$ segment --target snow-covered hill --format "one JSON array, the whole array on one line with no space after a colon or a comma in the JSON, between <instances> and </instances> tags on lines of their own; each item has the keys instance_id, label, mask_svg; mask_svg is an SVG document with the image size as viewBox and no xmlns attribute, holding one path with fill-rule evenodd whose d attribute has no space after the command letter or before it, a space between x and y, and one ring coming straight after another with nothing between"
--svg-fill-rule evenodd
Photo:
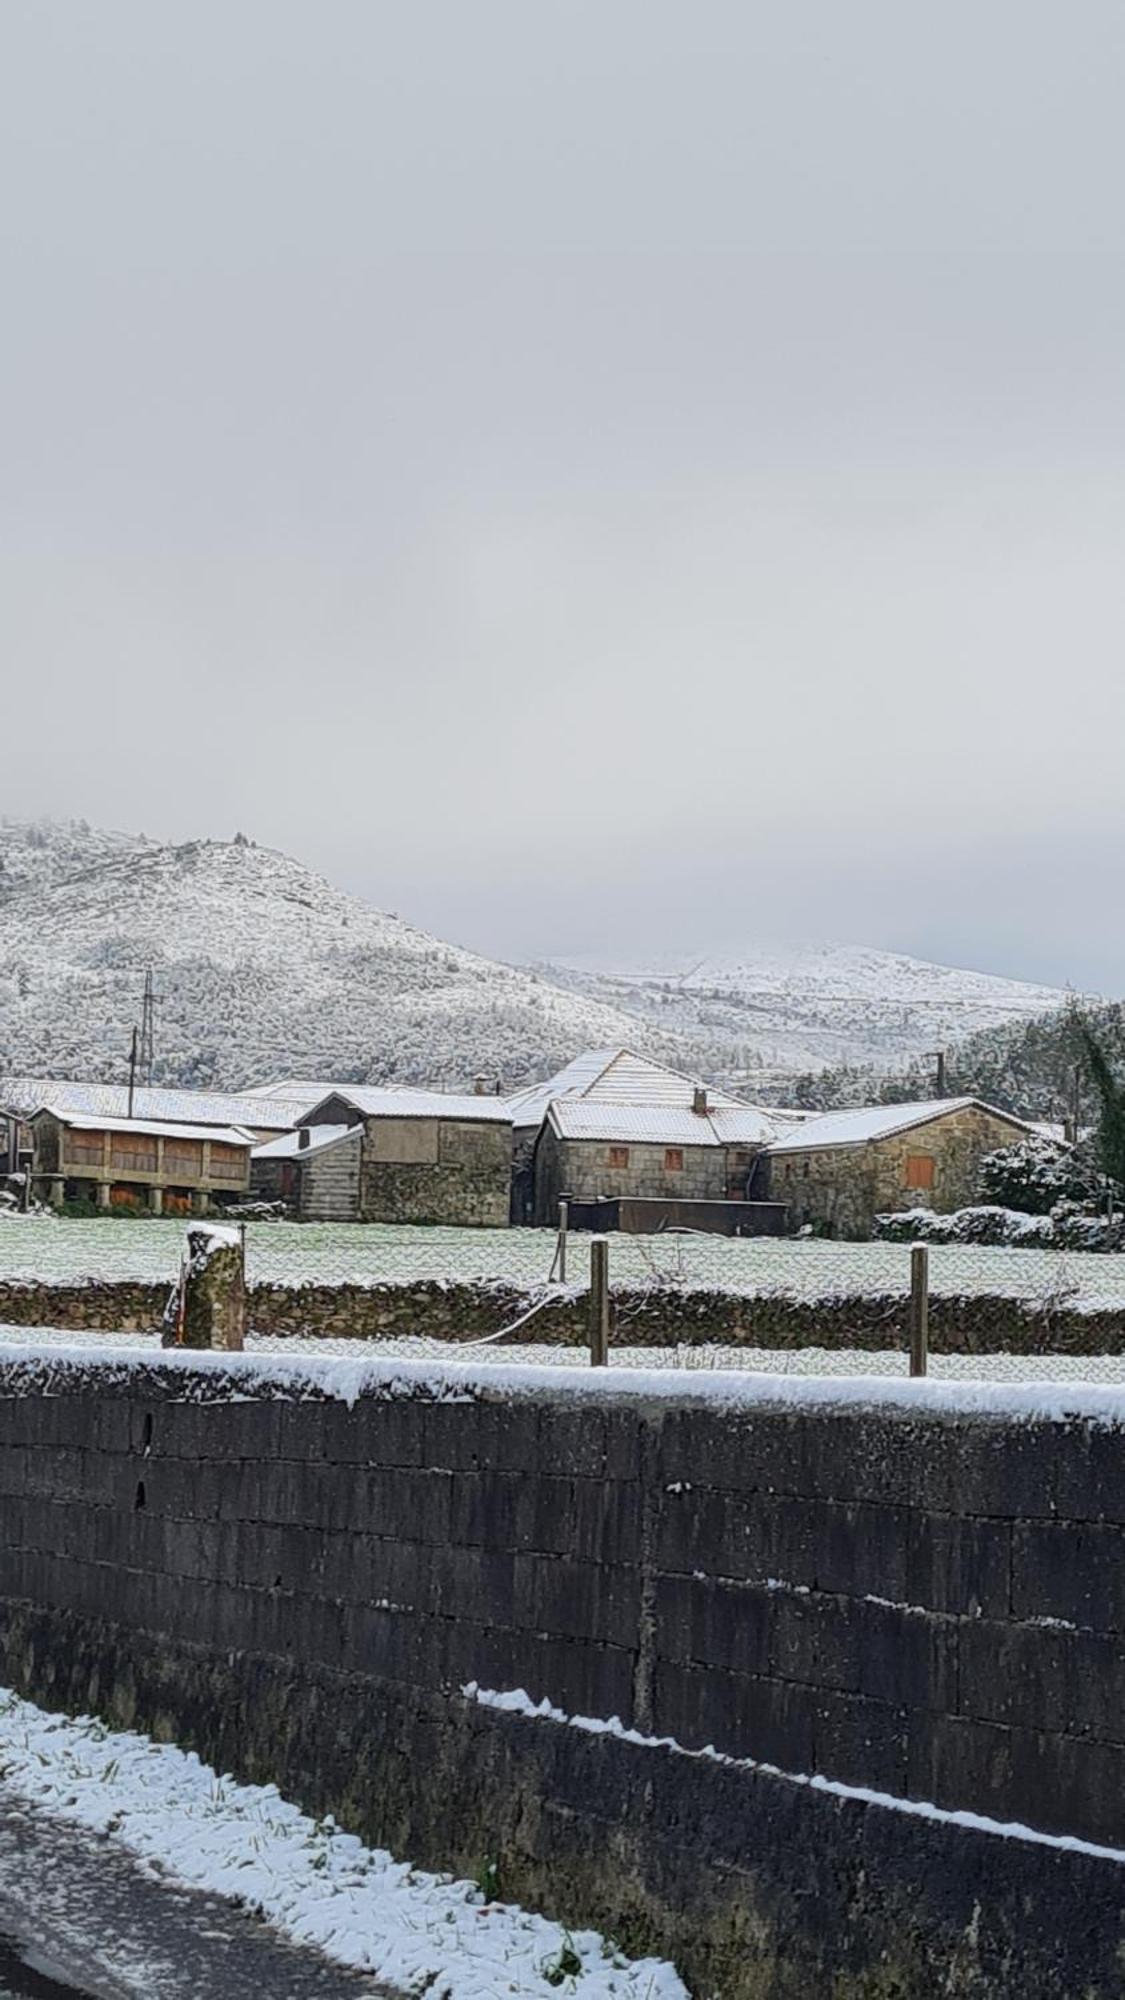
<instances>
[{"instance_id":1,"label":"snow-covered hill","mask_svg":"<svg viewBox=\"0 0 1125 2000\"><path fill-rule=\"evenodd\" d=\"M537 969L579 996L626 1012L696 1046L699 1060L730 1081L745 1080L752 1088L769 1089L794 1073L843 1064L873 1063L889 1069L925 1051L946 1048L976 1030L1041 1015L1065 1004L1067 995L1057 989L930 963L903 955L846 945L798 943L753 947L736 955L656 954L642 958L575 957L553 961Z\"/></svg>"},{"instance_id":2,"label":"snow-covered hill","mask_svg":"<svg viewBox=\"0 0 1125 2000\"><path fill-rule=\"evenodd\" d=\"M132 1026L139 1019L144 973L153 968L157 993L155 1082L238 1085L280 1075L466 1084L480 1072L514 1086L560 1066L582 1048L640 1041L654 1054L668 1049L664 1038L603 1004L442 942L337 890L294 859L241 840L170 845L73 824L0 822L0 1071L103 1079L125 1077Z\"/></svg>"},{"instance_id":3,"label":"snow-covered hill","mask_svg":"<svg viewBox=\"0 0 1125 2000\"><path fill-rule=\"evenodd\" d=\"M0 821L0 1072L123 1079L146 970L153 969L158 996L155 1082L238 1085L281 1075L466 1084L476 1075L499 1076L507 1088L549 1074L584 1048L627 1045L756 1094L783 1096L793 1073L841 1063L876 1063L886 1068L979 1030L1049 1011L1066 998L1055 990L843 946L788 946L706 958L672 954L634 961L565 960L520 971L439 941L337 889L294 859L239 838L174 845L72 823Z\"/></svg>"}]
</instances>

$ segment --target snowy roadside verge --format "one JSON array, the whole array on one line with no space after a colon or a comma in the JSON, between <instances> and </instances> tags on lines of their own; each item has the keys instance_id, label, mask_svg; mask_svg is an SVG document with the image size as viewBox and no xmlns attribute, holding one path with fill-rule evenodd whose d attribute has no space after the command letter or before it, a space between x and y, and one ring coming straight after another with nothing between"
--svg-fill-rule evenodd
<instances>
[{"instance_id":1,"label":"snowy roadside verge","mask_svg":"<svg viewBox=\"0 0 1125 2000\"><path fill-rule=\"evenodd\" d=\"M132 1854L144 1872L228 1897L296 1942L319 1950L342 1966L368 1972L405 1995L427 1994L427 2000L496 2000L505 1994L543 2000L563 1989L585 2000L688 2000L674 1967L659 1960L628 1961L596 1932L574 1931L511 1905L489 1902L475 1884L415 1869L339 1830L331 1818L314 1822L273 1787L243 1786L205 1766L197 1756L138 1734L111 1731L95 1719L50 1715L7 1690L0 1690L0 1783L8 1793L43 1813L109 1838Z\"/></svg>"}]
</instances>

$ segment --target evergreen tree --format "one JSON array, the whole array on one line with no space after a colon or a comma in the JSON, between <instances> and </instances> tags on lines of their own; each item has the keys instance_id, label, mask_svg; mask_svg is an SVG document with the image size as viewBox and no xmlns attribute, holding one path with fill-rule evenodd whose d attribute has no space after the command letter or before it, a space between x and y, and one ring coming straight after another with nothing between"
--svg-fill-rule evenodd
<instances>
[{"instance_id":1,"label":"evergreen tree","mask_svg":"<svg viewBox=\"0 0 1125 2000\"><path fill-rule=\"evenodd\" d=\"M1120 1186L1125 1186L1125 1086L1116 1074L1102 1039L1095 1030L1088 1017L1076 1007L1071 1010L1072 1024L1078 1044L1082 1051L1096 1098L1097 1110L1097 1152L1102 1172Z\"/></svg>"}]
</instances>

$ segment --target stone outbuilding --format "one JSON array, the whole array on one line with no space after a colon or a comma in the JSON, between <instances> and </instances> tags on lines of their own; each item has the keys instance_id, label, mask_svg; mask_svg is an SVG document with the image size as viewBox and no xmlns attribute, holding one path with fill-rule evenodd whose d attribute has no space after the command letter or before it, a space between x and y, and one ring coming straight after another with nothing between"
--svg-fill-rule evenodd
<instances>
[{"instance_id":1,"label":"stone outbuilding","mask_svg":"<svg viewBox=\"0 0 1125 2000\"><path fill-rule=\"evenodd\" d=\"M351 1085L338 1088L306 1113L297 1129L323 1134L325 1127L345 1128L358 1135L358 1157L352 1184L344 1186L352 1172L346 1134L317 1148L310 1138L308 1163L302 1163L299 1137L294 1155L301 1178L319 1184L316 1201L324 1200L329 1170L339 1183L331 1200L340 1202L338 1212L328 1215L320 1205L316 1219L470 1226L506 1226L509 1219L512 1139L512 1116L504 1103L493 1096L447 1094L434 1091ZM305 1202L311 1217L314 1195L298 1194L298 1214Z\"/></svg>"},{"instance_id":2,"label":"stone outbuilding","mask_svg":"<svg viewBox=\"0 0 1125 2000\"><path fill-rule=\"evenodd\" d=\"M303 1126L256 1147L251 1160L251 1194L257 1199L285 1203L299 1220L326 1222L358 1220L361 1160L364 1131L361 1121L351 1125L344 1123Z\"/></svg>"},{"instance_id":3,"label":"stone outbuilding","mask_svg":"<svg viewBox=\"0 0 1125 2000\"><path fill-rule=\"evenodd\" d=\"M241 1128L86 1115L48 1105L35 1112L30 1119L33 1155L32 1175L34 1195L59 1208L70 1202L87 1203L104 1210L141 1209L155 1215L201 1213L244 1198L249 1186L253 1134Z\"/></svg>"},{"instance_id":4,"label":"stone outbuilding","mask_svg":"<svg viewBox=\"0 0 1125 2000\"><path fill-rule=\"evenodd\" d=\"M972 1096L831 1112L808 1120L774 1141L768 1149L754 1190L788 1206L791 1226L813 1225L829 1235L858 1239L871 1236L875 1215L923 1206L944 1214L975 1202L979 1164L985 1155L1033 1136L1031 1125Z\"/></svg>"},{"instance_id":5,"label":"stone outbuilding","mask_svg":"<svg viewBox=\"0 0 1125 2000\"><path fill-rule=\"evenodd\" d=\"M768 1112L627 1050L614 1050L580 1059L551 1084L536 1087L549 1094L532 1152L531 1181L534 1219L544 1226L554 1223L563 1193L582 1203L632 1198L677 1202L745 1202L756 1159L777 1132ZM516 1103L513 1117L525 1115Z\"/></svg>"}]
</instances>

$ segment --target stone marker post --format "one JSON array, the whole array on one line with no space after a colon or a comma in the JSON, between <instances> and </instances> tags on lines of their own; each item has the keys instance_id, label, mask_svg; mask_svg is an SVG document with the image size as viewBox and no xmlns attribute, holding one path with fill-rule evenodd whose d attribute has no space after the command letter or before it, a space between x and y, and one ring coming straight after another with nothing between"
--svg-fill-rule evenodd
<instances>
[{"instance_id":1,"label":"stone marker post","mask_svg":"<svg viewBox=\"0 0 1125 2000\"><path fill-rule=\"evenodd\" d=\"M240 1232L232 1228L200 1223L188 1226L175 1313L162 1338L165 1346L242 1351L245 1342L246 1304L244 1241Z\"/></svg>"}]
</instances>

